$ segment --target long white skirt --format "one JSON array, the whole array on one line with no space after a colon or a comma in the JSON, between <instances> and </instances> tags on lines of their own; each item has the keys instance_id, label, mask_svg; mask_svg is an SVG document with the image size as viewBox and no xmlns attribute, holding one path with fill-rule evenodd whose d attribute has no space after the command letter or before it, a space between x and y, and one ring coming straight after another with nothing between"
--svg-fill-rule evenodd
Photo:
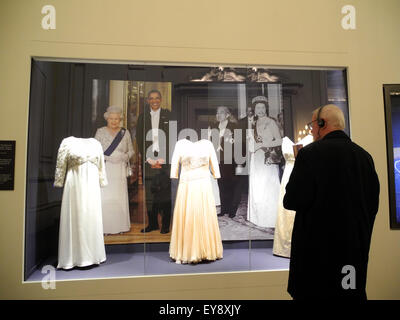
<instances>
[{"instance_id":1,"label":"long white skirt","mask_svg":"<svg viewBox=\"0 0 400 320\"><path fill-rule=\"evenodd\" d=\"M67 173L64 186L60 218L59 250L58 251L58 268L70 269L76 266L83 267L104 262L106 259L103 234L102 218L101 214L102 210L100 198L100 194L99 175L97 166L89 161L81 165L69 169Z\"/></svg>"},{"instance_id":2,"label":"long white skirt","mask_svg":"<svg viewBox=\"0 0 400 320\"><path fill-rule=\"evenodd\" d=\"M290 210L283 208L283 200L285 193L286 189L286 185L289 179L294 166L294 160L286 160L286 163L282 178L281 185L279 200L278 205L278 210L276 226L274 234L273 254L286 257L290 257L291 247L291 239L295 216L295 211Z\"/></svg>"},{"instance_id":3,"label":"long white skirt","mask_svg":"<svg viewBox=\"0 0 400 320\"><path fill-rule=\"evenodd\" d=\"M126 172L126 164L122 162L120 163L112 163L109 161L106 162L106 169L108 181L108 186L101 188L101 197L103 213L103 232L106 234L114 234L122 232L126 232L130 230L131 226L130 222L129 205L128 190Z\"/></svg>"},{"instance_id":4,"label":"long white skirt","mask_svg":"<svg viewBox=\"0 0 400 320\"><path fill-rule=\"evenodd\" d=\"M247 220L260 227L274 228L276 223L280 187L279 174L279 166L275 164L269 165L264 163L265 154L261 149L256 152L251 154L250 161L249 193L248 202Z\"/></svg>"}]
</instances>

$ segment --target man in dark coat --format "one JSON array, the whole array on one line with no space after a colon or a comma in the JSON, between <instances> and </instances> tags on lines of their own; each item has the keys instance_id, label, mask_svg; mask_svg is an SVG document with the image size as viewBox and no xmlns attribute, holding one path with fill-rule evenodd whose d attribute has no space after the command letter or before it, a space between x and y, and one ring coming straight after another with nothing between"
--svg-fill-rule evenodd
<instances>
[{"instance_id":1,"label":"man in dark coat","mask_svg":"<svg viewBox=\"0 0 400 320\"><path fill-rule=\"evenodd\" d=\"M292 243L288 287L288 291L294 299L366 299L366 282L368 257L373 226L379 203L379 182L372 157L363 148L352 142L344 132L344 117L342 112L336 105L327 105L314 111L310 125L314 142L303 148L298 153L293 170L287 185L284 200L284 208L296 211L292 237Z\"/></svg>"},{"instance_id":2,"label":"man in dark coat","mask_svg":"<svg viewBox=\"0 0 400 320\"><path fill-rule=\"evenodd\" d=\"M149 232L159 229L158 222L158 217L159 209L162 208L162 220L161 233L168 233L169 231L171 216L171 186L170 181L163 179L155 179L156 176L160 176L161 169L165 171L162 176L169 175L169 167L168 163L169 147L168 141L169 135L169 129L170 111L161 108L162 99L161 94L158 90L151 90L147 96L147 101L149 108L139 115L137 127L136 139L139 151L141 155L144 180L148 220L148 226L140 231L143 232ZM152 186L154 179L157 186ZM164 199L161 204L160 199Z\"/></svg>"}]
</instances>

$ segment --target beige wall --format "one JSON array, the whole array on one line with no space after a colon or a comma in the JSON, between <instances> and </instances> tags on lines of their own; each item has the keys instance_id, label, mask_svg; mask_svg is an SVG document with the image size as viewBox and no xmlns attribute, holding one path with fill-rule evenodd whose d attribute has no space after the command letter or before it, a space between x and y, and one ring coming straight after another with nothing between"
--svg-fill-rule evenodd
<instances>
[{"instance_id":1,"label":"beige wall","mask_svg":"<svg viewBox=\"0 0 400 320\"><path fill-rule=\"evenodd\" d=\"M0 191L0 298L71 298L196 299L286 299L287 271L275 272L251 272L201 275L169 276L58 282L56 290L43 290L40 283L23 283L24 209L27 132L31 56L105 60L223 64L294 66L348 66L351 126L352 138L368 150L374 158L381 183L380 209L376 221L371 249L367 290L371 299L400 299L400 231L389 230L384 114L382 90L383 83L400 83L400 44L398 40L400 5L398 0L377 1L373 0L301 0L254 0L245 2L241 0L166 1L162 0L131 1L127 0L68 0L1 0L0 8L0 140L17 140L16 160L15 191ZM341 28L341 7L350 3L356 7L357 30L346 31ZM41 7L50 3L56 7L56 30L42 30L41 25Z\"/></svg>"}]
</instances>

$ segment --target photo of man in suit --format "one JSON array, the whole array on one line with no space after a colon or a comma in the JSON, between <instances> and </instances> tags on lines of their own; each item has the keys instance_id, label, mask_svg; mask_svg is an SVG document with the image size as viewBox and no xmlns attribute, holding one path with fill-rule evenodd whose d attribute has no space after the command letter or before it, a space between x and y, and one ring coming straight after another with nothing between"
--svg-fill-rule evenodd
<instances>
[{"instance_id":1,"label":"photo of man in suit","mask_svg":"<svg viewBox=\"0 0 400 320\"><path fill-rule=\"evenodd\" d=\"M210 134L213 138L213 132L218 133L218 139L212 138L212 139L219 161L221 177L218 181L221 203L221 210L218 216L224 216L226 213L230 218L234 218L240 202L240 190L238 187L238 178L235 174L235 169L236 165L234 161L234 130L238 128L237 123L231 112L227 106L218 106L216 112L216 122L210 125Z\"/></svg>"},{"instance_id":2,"label":"photo of man in suit","mask_svg":"<svg viewBox=\"0 0 400 320\"><path fill-rule=\"evenodd\" d=\"M171 185L169 179L158 179L166 174L169 176L168 153L169 147L168 142L170 113L168 110L161 108L162 98L160 91L156 90L152 90L148 92L146 101L148 105L145 109L143 113L139 115L137 127L136 139L142 163L148 221L148 226L140 231L143 233L159 229L158 220L158 214L162 212L162 220L161 233L164 234L169 232L171 216ZM153 186L154 182L158 186Z\"/></svg>"}]
</instances>

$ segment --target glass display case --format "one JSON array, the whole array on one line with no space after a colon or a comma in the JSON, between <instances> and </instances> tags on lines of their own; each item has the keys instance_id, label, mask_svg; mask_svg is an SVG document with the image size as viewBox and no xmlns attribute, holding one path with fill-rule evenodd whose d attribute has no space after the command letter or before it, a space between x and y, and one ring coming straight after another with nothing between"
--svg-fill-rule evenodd
<instances>
[{"instance_id":1,"label":"glass display case","mask_svg":"<svg viewBox=\"0 0 400 320\"><path fill-rule=\"evenodd\" d=\"M65 239L73 241L72 248L84 246L82 238L93 231L93 219L83 225L75 215L84 202L102 203L97 216L103 229L99 237L104 245L106 261L57 268L57 279L98 278L172 274L289 269L291 222L277 222L283 213L282 196L284 185L282 178L287 160L286 149L308 138L312 110L331 102L342 109L346 118L346 133L349 134L346 70L342 68L269 68L249 66L202 66L139 64L104 64L48 61L32 58L31 85L29 112L25 234L25 281L34 281L41 278L40 270L44 266L58 267L60 250L65 250ZM98 159L97 169L103 165L107 183L102 185L96 177L95 186L77 187L81 182L71 182L68 173L74 166L65 164L62 188L55 187L61 152L72 142L73 147L79 142L79 152L91 166ZM280 251L274 247L278 239L289 243L289 250ZM100 155L94 156L94 152L83 142L102 147ZM204 167L202 182L194 187L193 180L199 179L199 169ZM69 194L76 193L85 201L65 196L68 181ZM75 234L71 223L77 219L75 226L80 231ZM111 123L114 114L118 114L116 125ZM219 254L209 253L217 247L221 249ZM61 217L68 211L68 222ZM97 210L91 208L87 216Z\"/></svg>"}]
</instances>

